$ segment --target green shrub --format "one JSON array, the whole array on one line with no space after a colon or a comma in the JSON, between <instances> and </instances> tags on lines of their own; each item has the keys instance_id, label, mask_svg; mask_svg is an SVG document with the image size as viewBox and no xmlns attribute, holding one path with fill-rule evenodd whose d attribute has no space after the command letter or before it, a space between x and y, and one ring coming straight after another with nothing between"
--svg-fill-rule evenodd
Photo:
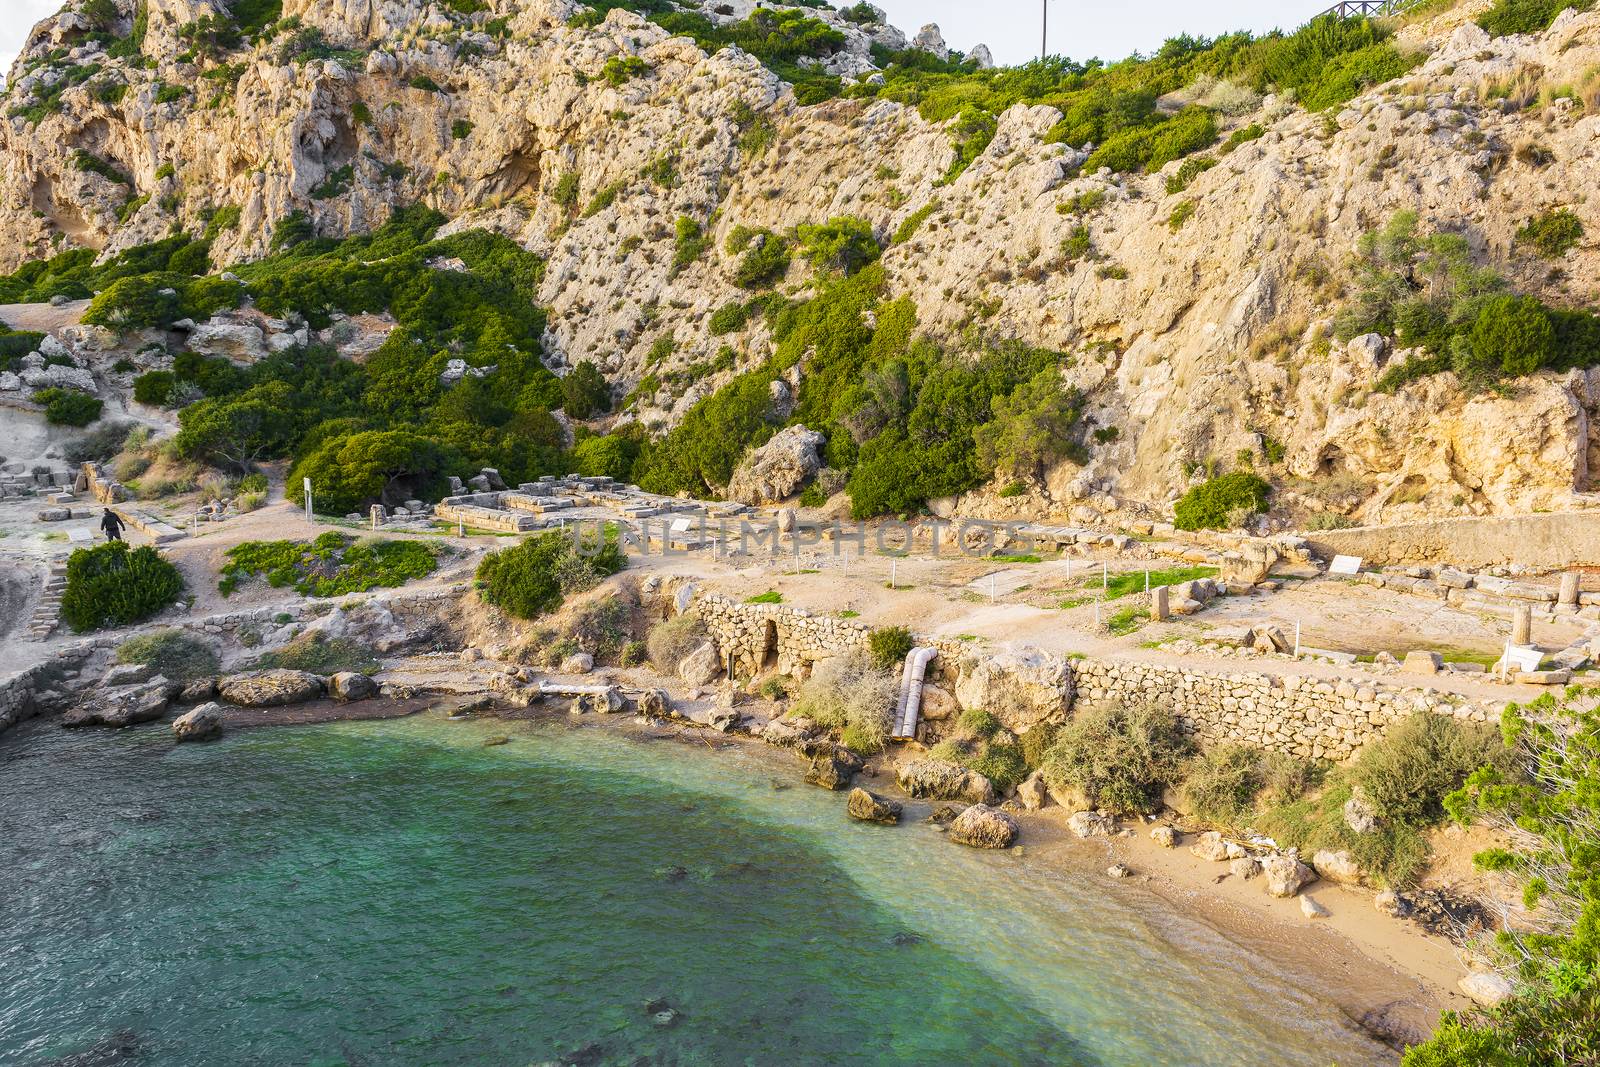
<instances>
[{"instance_id":1,"label":"green shrub","mask_svg":"<svg viewBox=\"0 0 1600 1067\"><path fill-rule=\"evenodd\" d=\"M149 371L138 376L134 382L133 397L136 402L152 406L161 407L167 406L177 383L176 377L172 371Z\"/></svg>"},{"instance_id":2,"label":"green shrub","mask_svg":"<svg viewBox=\"0 0 1600 1067\"><path fill-rule=\"evenodd\" d=\"M1059 732L1042 765L1047 782L1060 788L1071 786L1081 790L1092 805L1130 814L1158 811L1163 788L1179 780L1184 763L1193 751L1193 744L1168 711L1152 707L1109 707L1082 712Z\"/></svg>"},{"instance_id":3,"label":"green shrub","mask_svg":"<svg viewBox=\"0 0 1600 1067\"><path fill-rule=\"evenodd\" d=\"M856 216L835 216L823 225L802 225L797 228L797 234L806 256L816 269L837 271L849 276L878 259L881 249L870 223Z\"/></svg>"},{"instance_id":4,"label":"green shrub","mask_svg":"<svg viewBox=\"0 0 1600 1067\"><path fill-rule=\"evenodd\" d=\"M487 555L477 570L478 589L487 602L516 618L531 619L558 609L574 586L615 574L627 566L626 558L614 540L609 539L592 554L581 554L571 537L553 532L526 538L517 546Z\"/></svg>"},{"instance_id":5,"label":"green shrub","mask_svg":"<svg viewBox=\"0 0 1600 1067\"><path fill-rule=\"evenodd\" d=\"M769 287L783 277L789 268L791 257L788 241L782 237L767 231L761 231L759 243L752 242L752 246L745 252L736 268L734 280L742 288L755 290Z\"/></svg>"},{"instance_id":6,"label":"green shrub","mask_svg":"<svg viewBox=\"0 0 1600 1067\"><path fill-rule=\"evenodd\" d=\"M91 548L75 550L68 559L66 585L61 604L61 618L74 630L79 632L139 622L174 603L183 590L183 580L177 569L149 545L132 550L125 542L117 541Z\"/></svg>"},{"instance_id":7,"label":"green shrub","mask_svg":"<svg viewBox=\"0 0 1600 1067\"><path fill-rule=\"evenodd\" d=\"M1195 213L1197 204L1191 200L1183 200L1176 205L1170 213L1167 221L1169 228L1173 233L1178 232Z\"/></svg>"},{"instance_id":8,"label":"green shrub","mask_svg":"<svg viewBox=\"0 0 1600 1067\"><path fill-rule=\"evenodd\" d=\"M1233 132L1219 149L1219 155L1228 155L1241 145L1260 138L1265 134L1265 127L1258 123L1252 123Z\"/></svg>"},{"instance_id":9,"label":"green shrub","mask_svg":"<svg viewBox=\"0 0 1600 1067\"><path fill-rule=\"evenodd\" d=\"M411 87L423 91L442 94L443 90L436 81L427 75L416 75L408 83Z\"/></svg>"},{"instance_id":10,"label":"green shrub","mask_svg":"<svg viewBox=\"0 0 1600 1067\"><path fill-rule=\"evenodd\" d=\"M566 171L559 178L552 192L552 198L557 205L569 211L576 206L579 194L579 177L575 171Z\"/></svg>"},{"instance_id":11,"label":"green shrub","mask_svg":"<svg viewBox=\"0 0 1600 1067\"><path fill-rule=\"evenodd\" d=\"M1253 472L1235 471L1210 480L1187 491L1175 506L1175 522L1179 529L1190 531L1205 529L1229 529L1230 517L1243 510L1253 514L1265 511L1272 486Z\"/></svg>"},{"instance_id":12,"label":"green shrub","mask_svg":"<svg viewBox=\"0 0 1600 1067\"><path fill-rule=\"evenodd\" d=\"M982 708L972 708L964 711L957 722L963 732L976 738L987 739L992 737L1002 729L1001 721L992 713Z\"/></svg>"},{"instance_id":13,"label":"green shrub","mask_svg":"<svg viewBox=\"0 0 1600 1067\"><path fill-rule=\"evenodd\" d=\"M1057 740L1060 729L1058 725L1046 722L1038 722L1021 735L1019 739L1025 765L1030 771L1040 768L1044 763L1050 749Z\"/></svg>"},{"instance_id":14,"label":"green shrub","mask_svg":"<svg viewBox=\"0 0 1600 1067\"><path fill-rule=\"evenodd\" d=\"M651 66L640 56L629 55L625 57L615 56L608 59L602 68L601 77L612 86L619 87L634 79L648 75L652 70Z\"/></svg>"},{"instance_id":15,"label":"green shrub","mask_svg":"<svg viewBox=\"0 0 1600 1067\"><path fill-rule=\"evenodd\" d=\"M877 669L865 655L854 654L823 660L801 685L789 710L790 716L807 717L827 728L844 731L844 744L855 751L867 756L880 751L891 727L897 682L891 673Z\"/></svg>"},{"instance_id":16,"label":"green shrub","mask_svg":"<svg viewBox=\"0 0 1600 1067\"><path fill-rule=\"evenodd\" d=\"M759 594L753 595L745 599L745 603L754 605L763 604L780 604L784 601L781 592L774 590L770 590Z\"/></svg>"},{"instance_id":17,"label":"green shrub","mask_svg":"<svg viewBox=\"0 0 1600 1067\"><path fill-rule=\"evenodd\" d=\"M227 562L219 569L219 591L226 597L248 578L261 576L274 588L291 587L305 596L330 597L382 587L397 587L432 573L437 568L437 556L431 544L413 540L355 539L347 535L330 531L309 542L288 540L243 542L226 551Z\"/></svg>"},{"instance_id":18,"label":"green shrub","mask_svg":"<svg viewBox=\"0 0 1600 1067\"><path fill-rule=\"evenodd\" d=\"M1531 374L1551 361L1555 354L1555 330L1543 305L1535 297L1502 295L1485 302L1470 333L1470 347L1480 362L1490 364L1497 359L1503 373L1514 376Z\"/></svg>"},{"instance_id":19,"label":"green shrub","mask_svg":"<svg viewBox=\"0 0 1600 1067\"><path fill-rule=\"evenodd\" d=\"M582 213L582 218L590 218L609 208L626 186L625 181L619 180L608 185L596 193Z\"/></svg>"},{"instance_id":20,"label":"green shrub","mask_svg":"<svg viewBox=\"0 0 1600 1067\"><path fill-rule=\"evenodd\" d=\"M710 318L709 329L713 335L720 336L741 330L746 323L748 315L746 305L739 301L730 301L717 310Z\"/></svg>"},{"instance_id":21,"label":"green shrub","mask_svg":"<svg viewBox=\"0 0 1600 1067\"><path fill-rule=\"evenodd\" d=\"M106 462L118 454L122 450L134 427L134 423L123 421L113 422L103 422L63 447L62 453L67 462L76 465L87 461Z\"/></svg>"},{"instance_id":22,"label":"green shrub","mask_svg":"<svg viewBox=\"0 0 1600 1067\"><path fill-rule=\"evenodd\" d=\"M78 427L85 427L99 418L103 408L103 402L98 398L74 389L49 388L34 392L31 397L34 402L44 405L46 419L50 424Z\"/></svg>"},{"instance_id":23,"label":"green shrub","mask_svg":"<svg viewBox=\"0 0 1600 1067\"><path fill-rule=\"evenodd\" d=\"M1478 24L1492 36L1539 33L1546 29L1563 10L1571 8L1581 12L1592 9L1593 0L1497 0L1494 6L1478 17Z\"/></svg>"},{"instance_id":24,"label":"green shrub","mask_svg":"<svg viewBox=\"0 0 1600 1067\"><path fill-rule=\"evenodd\" d=\"M1285 755L1247 745L1225 744L1212 747L1195 757L1184 768L1180 793L1185 811L1210 825L1225 828L1239 827L1253 815L1259 805L1288 803L1298 800L1307 783L1307 767Z\"/></svg>"},{"instance_id":25,"label":"green shrub","mask_svg":"<svg viewBox=\"0 0 1600 1067\"><path fill-rule=\"evenodd\" d=\"M1210 146L1217 138L1215 116L1209 109L1189 106L1167 121L1125 130L1110 137L1085 162L1084 169L1091 173L1103 166L1121 172L1141 171L1154 173L1170 162Z\"/></svg>"},{"instance_id":26,"label":"green shrub","mask_svg":"<svg viewBox=\"0 0 1600 1067\"><path fill-rule=\"evenodd\" d=\"M328 638L318 632L296 638L280 650L263 654L250 665L251 669L279 669L303 671L321 675L330 675L345 672L369 674L376 672L382 666L367 646L347 638Z\"/></svg>"},{"instance_id":27,"label":"green shrub","mask_svg":"<svg viewBox=\"0 0 1600 1067\"><path fill-rule=\"evenodd\" d=\"M893 671L901 667L914 646L913 638L906 628L898 626L877 629L869 636L869 650L873 662L879 669Z\"/></svg>"},{"instance_id":28,"label":"green shrub","mask_svg":"<svg viewBox=\"0 0 1600 1067\"><path fill-rule=\"evenodd\" d=\"M459 119L453 122L451 128L451 135L453 140L464 140L470 136L474 128L473 123L467 120Z\"/></svg>"},{"instance_id":29,"label":"green shrub","mask_svg":"<svg viewBox=\"0 0 1600 1067\"><path fill-rule=\"evenodd\" d=\"M149 665L160 675L172 681L185 682L217 674L220 667L219 659L211 646L174 628L132 638L118 646L116 657L119 663Z\"/></svg>"},{"instance_id":30,"label":"green shrub","mask_svg":"<svg viewBox=\"0 0 1600 1067\"><path fill-rule=\"evenodd\" d=\"M686 613L663 621L651 628L646 639L649 659L662 673L675 675L683 659L706 641L708 634L701 617L692 613Z\"/></svg>"},{"instance_id":31,"label":"green shrub","mask_svg":"<svg viewBox=\"0 0 1600 1067\"><path fill-rule=\"evenodd\" d=\"M362 513L374 503L390 504L410 498L438 499L446 491L446 472L467 466L455 449L406 430L333 433L291 468L289 483L299 485L304 478L311 478L315 502L327 514ZM207 402L189 406L182 415L183 428L176 440L179 450L187 455L212 454L228 458L244 469L257 458L248 446L253 438L246 439L245 448L213 441L213 436L252 431L254 424L234 428L227 419L229 404L214 410L221 424L212 434L212 420L201 417L212 411ZM271 433L274 428L262 425L262 432Z\"/></svg>"},{"instance_id":32,"label":"green shrub","mask_svg":"<svg viewBox=\"0 0 1600 1067\"><path fill-rule=\"evenodd\" d=\"M680 216L675 222L675 240L673 266L675 271L680 271L700 258L708 243L701 224L685 216Z\"/></svg>"},{"instance_id":33,"label":"green shrub","mask_svg":"<svg viewBox=\"0 0 1600 1067\"><path fill-rule=\"evenodd\" d=\"M1170 195L1185 191L1197 176L1217 165L1217 160L1208 156L1192 156L1184 161L1175 173L1166 180L1166 192Z\"/></svg>"},{"instance_id":34,"label":"green shrub","mask_svg":"<svg viewBox=\"0 0 1600 1067\"><path fill-rule=\"evenodd\" d=\"M1536 248L1543 256L1557 259L1579 243L1584 233L1583 225L1576 215L1568 208L1550 210L1526 223L1517 233L1517 239Z\"/></svg>"},{"instance_id":35,"label":"green shrub","mask_svg":"<svg viewBox=\"0 0 1600 1067\"><path fill-rule=\"evenodd\" d=\"M911 239L929 217L939 209L940 205L938 201L931 201L905 218L897 228L891 239L891 244L897 245L903 244Z\"/></svg>"},{"instance_id":36,"label":"green shrub","mask_svg":"<svg viewBox=\"0 0 1600 1067\"><path fill-rule=\"evenodd\" d=\"M955 152L954 158L938 184L947 184L953 181L975 161L992 142L997 130L998 121L994 114L980 107L970 106L961 110L951 128Z\"/></svg>"},{"instance_id":37,"label":"green shrub","mask_svg":"<svg viewBox=\"0 0 1600 1067\"><path fill-rule=\"evenodd\" d=\"M561 380L561 390L564 410L574 419L587 419L598 412L610 411L611 405L610 387L599 370L592 362L585 360L580 362Z\"/></svg>"}]
</instances>

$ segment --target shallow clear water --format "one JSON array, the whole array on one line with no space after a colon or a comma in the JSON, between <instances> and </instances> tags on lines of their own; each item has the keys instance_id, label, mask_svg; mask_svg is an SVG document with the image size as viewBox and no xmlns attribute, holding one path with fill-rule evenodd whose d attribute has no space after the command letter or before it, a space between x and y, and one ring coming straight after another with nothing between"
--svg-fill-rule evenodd
<instances>
[{"instance_id":1,"label":"shallow clear water","mask_svg":"<svg viewBox=\"0 0 1600 1067\"><path fill-rule=\"evenodd\" d=\"M0 1064L46 1062L121 1040L137 1042L137 1064L530 1064L581 1054L604 1064L1355 1064L1389 1059L1340 1015L1201 925L1167 914L1156 925L1087 877L1043 872L1012 855L960 850L917 823L892 830L848 822L841 796L794 784L799 776L752 753L641 743L597 730L424 718L236 732L217 744L174 747L164 728L68 733L37 722L0 739ZM684 1014L673 1028L657 1028L644 1006L660 997ZM492 733L511 734L510 746L482 747Z\"/></svg>"}]
</instances>

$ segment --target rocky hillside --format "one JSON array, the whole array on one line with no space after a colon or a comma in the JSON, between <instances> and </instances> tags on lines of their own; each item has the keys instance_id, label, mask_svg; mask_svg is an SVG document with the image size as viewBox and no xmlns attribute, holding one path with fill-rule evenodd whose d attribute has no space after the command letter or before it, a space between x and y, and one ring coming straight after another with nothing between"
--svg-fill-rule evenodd
<instances>
[{"instance_id":1,"label":"rocky hillside","mask_svg":"<svg viewBox=\"0 0 1600 1067\"><path fill-rule=\"evenodd\" d=\"M764 27L789 50L756 56L735 44L708 55L693 36L673 35L674 4L519 0L80 0L36 28L10 76L0 137L0 269L76 246L119 252L181 231L210 234L214 264L255 260L296 212L323 236L368 231L406 204L424 203L450 219L443 234L486 227L546 260L534 299L549 312L544 358L558 370L591 360L635 419L659 433L681 423L693 405L775 353L773 317L745 304L766 279L793 300L815 293L826 266L801 228L843 218L864 221L882 273L881 296L914 301L916 330L951 351L975 353L1010 340L1050 353L1078 400L1077 445L965 494L964 513L1167 516L1182 491L1220 471L1247 466L1268 476L1278 523L1337 522L1565 508L1600 503L1600 350L1487 384L1408 360L1417 330L1333 328L1376 285L1352 262L1362 236L1414 211L1419 235L1457 235L1471 263L1554 309L1593 307L1600 270L1600 200L1600 12L1562 14L1543 32L1493 37L1473 21L1481 1L1414 18L1383 46L1401 76L1335 95L1302 89L1302 108L1279 85L1202 76L1160 95L1153 117L1207 123L1203 141L1123 165L1107 153L1122 134L1087 142L1061 133L1078 121L1067 96L1017 91L1010 107L929 109L929 97L895 91L902 70L974 71L986 63L949 55L932 29L909 42L865 5L784 13L816 22ZM699 9L700 21L738 35L770 14L736 0ZM805 390L810 349L773 381L772 395ZM1543 240L1527 223L1554 217L1570 239ZM1395 277L1415 291L1432 284L1408 262ZM797 255L751 262L789 241Z\"/></svg>"}]
</instances>

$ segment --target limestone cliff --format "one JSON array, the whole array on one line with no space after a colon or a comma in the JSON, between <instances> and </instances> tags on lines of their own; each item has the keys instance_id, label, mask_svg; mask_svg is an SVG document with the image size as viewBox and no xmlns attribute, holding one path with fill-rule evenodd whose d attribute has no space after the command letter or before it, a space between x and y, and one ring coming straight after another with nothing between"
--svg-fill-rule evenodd
<instances>
[{"instance_id":1,"label":"limestone cliff","mask_svg":"<svg viewBox=\"0 0 1600 1067\"><path fill-rule=\"evenodd\" d=\"M551 361L593 360L626 392L646 376L649 351L668 334L676 344L658 371L707 362L730 340L746 366L771 344L762 327L714 337L711 312L741 297L723 241L737 225L781 230L846 214L867 218L882 239L891 291L915 298L921 329L947 340L972 327L1060 351L1097 424L1120 431L1083 467L1066 462L1021 497L978 493L958 505L979 514L1162 511L1206 461L1282 446L1286 511L1384 519L1590 506L1600 458L1600 371L1531 377L1509 391L1471 396L1442 375L1381 395L1369 387L1398 356L1374 338L1331 344L1327 329L1356 240L1400 210L1416 210L1430 228L1465 233L1477 256L1554 305L1592 305L1600 257L1591 238L1553 262L1530 255L1513 237L1533 214L1563 206L1600 234L1600 106L1592 73L1600 64L1600 12L1562 15L1545 34L1491 39L1456 9L1405 29L1401 40L1428 55L1410 74L1317 115L1269 96L1227 122L1265 127L1176 194L1166 192L1176 162L1159 174L1077 174L1082 153L1044 139L1059 114L1048 106L1013 106L981 157L951 182L952 132L901 103L840 99L803 107L779 77L736 47L712 55L623 9L592 26L571 26L572 0L493 0L471 16L440 0L285 0L283 15L301 22L244 50L201 65L182 29L208 13L230 19L227 0L148 0L137 55L111 56L73 7L37 26L10 76L0 137L0 267L76 244L114 252L182 229L198 233L219 208L239 208L238 226L216 233L217 263L264 255L276 221L302 210L325 235L370 229L400 204L423 201L451 217L451 228L493 227L549 259L538 300L551 309ZM873 77L872 46L904 47L900 31L815 10L847 37L827 69L849 79ZM650 425L667 424L733 372L730 368L642 399L636 414ZM686 267L674 266L675 223L682 217L707 227L707 251ZM607 77L607 61L637 56L633 77ZM135 32L134 0L119 0L121 35ZM717 4L716 19L743 17L754 4ZM923 221L907 241L888 237L915 215ZM1080 225L1089 233L1089 251L1064 247ZM803 286L808 268L797 261L785 286ZM84 170L80 151L110 165Z\"/></svg>"}]
</instances>

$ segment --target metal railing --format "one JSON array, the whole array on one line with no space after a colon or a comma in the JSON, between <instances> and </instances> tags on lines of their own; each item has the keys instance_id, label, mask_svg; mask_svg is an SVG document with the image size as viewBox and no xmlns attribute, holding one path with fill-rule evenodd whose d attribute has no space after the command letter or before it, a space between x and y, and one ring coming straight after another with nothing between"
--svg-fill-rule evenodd
<instances>
[{"instance_id":1,"label":"metal railing","mask_svg":"<svg viewBox=\"0 0 1600 1067\"><path fill-rule=\"evenodd\" d=\"M1317 18L1333 15L1339 18L1372 17L1384 17L1395 15L1423 0L1342 0L1319 14Z\"/></svg>"}]
</instances>

